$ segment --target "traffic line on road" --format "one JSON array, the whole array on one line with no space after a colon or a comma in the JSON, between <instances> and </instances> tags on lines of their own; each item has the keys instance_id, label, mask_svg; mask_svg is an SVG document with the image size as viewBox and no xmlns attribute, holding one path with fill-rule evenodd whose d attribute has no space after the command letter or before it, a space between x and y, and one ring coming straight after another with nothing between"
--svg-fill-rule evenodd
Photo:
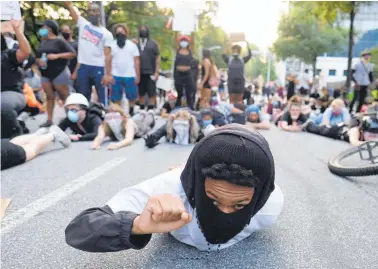
<instances>
[{"instance_id":1,"label":"traffic line on road","mask_svg":"<svg viewBox=\"0 0 378 269\"><path fill-rule=\"evenodd\" d=\"M106 173L122 163L127 159L125 158L115 158L94 169L82 176L59 188L43 197L39 199L19 210L13 213L7 215L2 221L1 235L9 231L22 224L55 204L64 198L71 195L75 192L89 183L95 180Z\"/></svg>"}]
</instances>

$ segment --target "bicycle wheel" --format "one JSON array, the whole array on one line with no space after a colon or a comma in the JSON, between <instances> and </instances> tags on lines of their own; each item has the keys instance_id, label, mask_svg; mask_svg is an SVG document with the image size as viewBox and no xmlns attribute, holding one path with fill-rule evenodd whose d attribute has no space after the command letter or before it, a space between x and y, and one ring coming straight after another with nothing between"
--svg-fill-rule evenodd
<instances>
[{"instance_id":1,"label":"bicycle wheel","mask_svg":"<svg viewBox=\"0 0 378 269\"><path fill-rule=\"evenodd\" d=\"M365 176L378 175L378 141L365 142L365 143L358 147L354 147L349 149L330 159L328 163L329 170L333 173L337 175L346 177L349 176Z\"/></svg>"}]
</instances>

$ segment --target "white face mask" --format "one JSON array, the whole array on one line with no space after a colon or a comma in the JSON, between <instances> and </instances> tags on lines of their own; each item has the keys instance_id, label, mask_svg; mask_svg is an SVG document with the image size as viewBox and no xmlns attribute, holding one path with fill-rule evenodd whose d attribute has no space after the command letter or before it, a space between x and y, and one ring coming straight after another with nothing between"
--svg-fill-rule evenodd
<instances>
[{"instance_id":1,"label":"white face mask","mask_svg":"<svg viewBox=\"0 0 378 269\"><path fill-rule=\"evenodd\" d=\"M15 43L16 43L13 39L9 37L5 37L5 39L8 49L12 49Z\"/></svg>"},{"instance_id":2,"label":"white face mask","mask_svg":"<svg viewBox=\"0 0 378 269\"><path fill-rule=\"evenodd\" d=\"M175 120L173 123L173 129L175 130L176 134L175 139L175 143L181 145L188 145L189 143L189 135L190 125L188 120Z\"/></svg>"},{"instance_id":3,"label":"white face mask","mask_svg":"<svg viewBox=\"0 0 378 269\"><path fill-rule=\"evenodd\" d=\"M181 41L179 44L181 48L187 48L189 46L189 42L185 41Z\"/></svg>"},{"instance_id":4,"label":"white face mask","mask_svg":"<svg viewBox=\"0 0 378 269\"><path fill-rule=\"evenodd\" d=\"M122 126L123 120L122 115L118 112L110 112L112 113L107 113L104 120L108 125L114 135L118 141L120 141L124 139L124 135L122 133Z\"/></svg>"}]
</instances>

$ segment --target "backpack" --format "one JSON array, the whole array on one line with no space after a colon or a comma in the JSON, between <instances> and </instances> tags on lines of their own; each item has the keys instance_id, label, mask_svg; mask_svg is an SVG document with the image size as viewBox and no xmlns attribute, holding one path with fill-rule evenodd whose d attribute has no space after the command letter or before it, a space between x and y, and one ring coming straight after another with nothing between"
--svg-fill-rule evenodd
<instances>
[{"instance_id":1,"label":"backpack","mask_svg":"<svg viewBox=\"0 0 378 269\"><path fill-rule=\"evenodd\" d=\"M98 116L103 120L104 120L106 112L106 111L105 107L101 104L93 103L91 101L88 108L88 112L94 114Z\"/></svg>"}]
</instances>

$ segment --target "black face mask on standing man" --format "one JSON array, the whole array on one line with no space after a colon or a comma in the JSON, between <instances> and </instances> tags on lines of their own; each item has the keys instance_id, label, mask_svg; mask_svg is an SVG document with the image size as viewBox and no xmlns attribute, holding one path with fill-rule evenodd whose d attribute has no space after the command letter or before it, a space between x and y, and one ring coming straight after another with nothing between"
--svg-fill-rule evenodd
<instances>
[{"instance_id":1,"label":"black face mask on standing man","mask_svg":"<svg viewBox=\"0 0 378 269\"><path fill-rule=\"evenodd\" d=\"M63 32L61 33L62 35L65 40L69 40L69 39L71 35L70 33Z\"/></svg>"},{"instance_id":2,"label":"black face mask on standing man","mask_svg":"<svg viewBox=\"0 0 378 269\"><path fill-rule=\"evenodd\" d=\"M117 33L116 36L117 44L119 48L123 48L124 47L126 43L127 37L126 35L121 33Z\"/></svg>"},{"instance_id":3,"label":"black face mask on standing man","mask_svg":"<svg viewBox=\"0 0 378 269\"><path fill-rule=\"evenodd\" d=\"M88 21L93 25L97 26L99 23L99 16L95 15L89 15L88 17Z\"/></svg>"}]
</instances>

